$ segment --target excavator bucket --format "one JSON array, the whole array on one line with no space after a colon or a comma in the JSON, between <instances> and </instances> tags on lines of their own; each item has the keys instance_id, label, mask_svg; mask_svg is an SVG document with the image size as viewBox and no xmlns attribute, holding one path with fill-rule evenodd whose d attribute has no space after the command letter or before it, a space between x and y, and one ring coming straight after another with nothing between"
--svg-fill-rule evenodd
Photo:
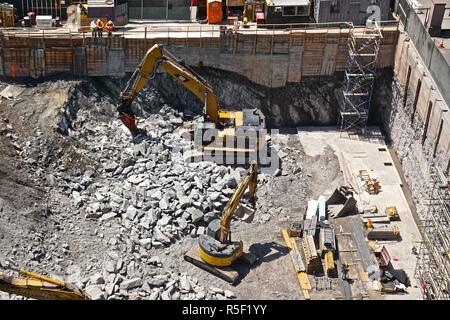
<instances>
[{"instance_id":1,"label":"excavator bucket","mask_svg":"<svg viewBox=\"0 0 450 320\"><path fill-rule=\"evenodd\" d=\"M253 221L256 210L248 206L241 204L240 205L236 210L235 215L235 216L239 218L242 221L247 223L251 223Z\"/></svg>"},{"instance_id":2,"label":"excavator bucket","mask_svg":"<svg viewBox=\"0 0 450 320\"><path fill-rule=\"evenodd\" d=\"M335 190L328 200L327 199L326 204L330 212L330 215L334 217L340 217L349 214L353 213L355 211L357 202L353 196L353 192L349 191L348 187L342 187Z\"/></svg>"},{"instance_id":3,"label":"excavator bucket","mask_svg":"<svg viewBox=\"0 0 450 320\"><path fill-rule=\"evenodd\" d=\"M338 190L340 189L335 189L333 193L330 197L326 202L326 205L330 205L339 204L345 203L347 199L344 194L343 194Z\"/></svg>"}]
</instances>

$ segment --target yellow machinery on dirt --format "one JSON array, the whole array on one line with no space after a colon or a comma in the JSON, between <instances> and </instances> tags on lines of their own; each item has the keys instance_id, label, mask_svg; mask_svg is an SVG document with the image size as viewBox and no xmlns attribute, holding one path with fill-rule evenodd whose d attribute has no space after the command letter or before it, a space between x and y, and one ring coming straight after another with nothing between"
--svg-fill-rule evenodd
<instances>
[{"instance_id":1,"label":"yellow machinery on dirt","mask_svg":"<svg viewBox=\"0 0 450 320\"><path fill-rule=\"evenodd\" d=\"M326 221L320 222L319 245L321 252L321 256L324 258L325 264L324 268L328 276L333 276L336 270L335 269L334 254L336 250L336 245L335 234L334 229L332 225Z\"/></svg>"},{"instance_id":2,"label":"yellow machinery on dirt","mask_svg":"<svg viewBox=\"0 0 450 320\"><path fill-rule=\"evenodd\" d=\"M140 136L145 136L145 132L137 128L134 114L131 107L132 103L141 90L145 87L149 80L153 79L159 67L175 79L204 103L203 121L197 123L194 136L196 145L204 151L210 151L256 152L265 142L265 137L262 133L265 126L265 120L263 114L257 109L245 109L237 111L220 110L217 96L207 81L197 74L193 70L170 54L159 44L155 44L146 54L128 82L125 89L120 96L117 107L121 120L130 131L134 139Z\"/></svg>"},{"instance_id":3,"label":"yellow machinery on dirt","mask_svg":"<svg viewBox=\"0 0 450 320\"><path fill-rule=\"evenodd\" d=\"M18 277L4 275L0 273L0 291L1 291L34 299L43 300L90 300L90 297L83 291L73 286L60 281L56 280L25 270L20 270Z\"/></svg>"},{"instance_id":4,"label":"yellow machinery on dirt","mask_svg":"<svg viewBox=\"0 0 450 320\"><path fill-rule=\"evenodd\" d=\"M248 187L249 189L249 202L254 209L256 204L257 168L257 164L252 164L245 177L238 186L232 197L222 212L221 218L212 220L208 225L207 234L199 236L199 244L198 253L201 259L208 264L218 267L222 267L230 265L237 259L243 255L243 245L242 241L231 241L231 221L236 212L242 197ZM247 222L253 219L254 210L252 214L242 219Z\"/></svg>"}]
</instances>

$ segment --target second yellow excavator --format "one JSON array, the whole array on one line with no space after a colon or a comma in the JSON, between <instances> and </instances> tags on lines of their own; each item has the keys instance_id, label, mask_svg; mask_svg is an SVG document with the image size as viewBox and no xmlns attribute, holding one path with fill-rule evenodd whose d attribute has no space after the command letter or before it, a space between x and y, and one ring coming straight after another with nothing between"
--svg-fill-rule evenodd
<instances>
[{"instance_id":1,"label":"second yellow excavator","mask_svg":"<svg viewBox=\"0 0 450 320\"><path fill-rule=\"evenodd\" d=\"M239 184L232 197L222 212L221 218L212 220L208 225L207 234L199 236L199 243L198 252L201 259L205 262L213 266L220 267L229 266L237 259L243 255L243 245L242 241L232 241L231 236L231 219L236 215L237 209L247 188L249 189L249 203L254 209L256 204L257 172L257 165L252 163L250 168L247 172L245 177ZM252 215L245 219L253 218L254 212L252 210Z\"/></svg>"},{"instance_id":2,"label":"second yellow excavator","mask_svg":"<svg viewBox=\"0 0 450 320\"><path fill-rule=\"evenodd\" d=\"M1 291L34 299L43 300L91 300L90 296L82 290L71 285L51 278L22 269L19 273L19 277L0 274L0 291Z\"/></svg>"},{"instance_id":3,"label":"second yellow excavator","mask_svg":"<svg viewBox=\"0 0 450 320\"><path fill-rule=\"evenodd\" d=\"M223 210L220 219L215 219L209 222L207 229L206 234L201 234L198 239L198 246L192 248L184 254L184 259L189 262L205 270L222 279L231 283L235 283L240 276L238 265L243 265L252 266L256 260L255 254L250 251L244 253L243 241L231 240L231 222L234 217L238 217L242 221L248 223L252 222L255 213L257 180L257 163L252 163L244 178L240 182L231 198ZM248 203L250 207L245 206L240 206L242 198L248 188Z\"/></svg>"},{"instance_id":4,"label":"second yellow excavator","mask_svg":"<svg viewBox=\"0 0 450 320\"><path fill-rule=\"evenodd\" d=\"M117 107L122 122L129 130L134 139L138 140L137 138L146 132L137 128L135 116L132 110L131 105L141 90L145 87L149 80L154 78L158 67L165 71L203 102L204 106L203 113L203 121L197 123L194 134L195 143L202 151L241 152L245 153L258 151L265 143L265 117L259 109L243 109L239 111L220 110L218 99L208 82L185 64L175 58L159 44L155 44L146 54L129 80L124 91L120 95Z\"/></svg>"}]
</instances>

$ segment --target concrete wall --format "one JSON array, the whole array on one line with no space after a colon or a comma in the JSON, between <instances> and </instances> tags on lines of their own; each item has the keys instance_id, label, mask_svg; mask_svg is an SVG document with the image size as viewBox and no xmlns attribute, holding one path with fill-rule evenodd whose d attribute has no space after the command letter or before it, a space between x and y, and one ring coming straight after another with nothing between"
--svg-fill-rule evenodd
<instances>
[{"instance_id":1,"label":"concrete wall","mask_svg":"<svg viewBox=\"0 0 450 320\"><path fill-rule=\"evenodd\" d=\"M410 6L406 0L400 0L397 5L397 12L405 27L405 29L423 61L430 71L431 75L436 83L442 94L445 101L450 105L450 92L449 88L450 70L450 61L446 59L441 50L439 50L435 41L429 34L427 30L424 26L417 13Z\"/></svg>"},{"instance_id":2,"label":"concrete wall","mask_svg":"<svg viewBox=\"0 0 450 320\"><path fill-rule=\"evenodd\" d=\"M377 95L385 95L385 99L380 110L383 114L385 127L393 144L395 150L400 159L408 184L411 189L418 209L419 215L423 218L426 211L425 205L430 196L431 189L430 184L430 168L438 168L444 175L449 176L450 154L450 114L449 109L424 62L406 34L402 34L399 39L396 56L394 72L395 76L392 85L392 93L388 95L379 91ZM408 84L408 70L411 70ZM421 85L418 92L419 80Z\"/></svg>"},{"instance_id":3,"label":"concrete wall","mask_svg":"<svg viewBox=\"0 0 450 320\"><path fill-rule=\"evenodd\" d=\"M149 39L116 37L110 38L76 38L67 39L12 37L2 37L0 56L2 76L11 77L13 68L15 77L37 77L61 74L70 74L74 76L104 76L123 77L128 72L133 72L149 48L156 43L164 44L178 58L184 59L187 64L194 66L206 66L234 72L244 76L255 83L269 87L282 87L289 83L297 83L305 76L330 76L336 72L345 70L347 63L349 29L328 29L273 31L257 33L220 34L222 36L195 38L153 38ZM398 31L394 26L383 31L383 36L378 63L380 67L393 67ZM37 49L42 55L39 60L33 59L33 54Z\"/></svg>"}]
</instances>

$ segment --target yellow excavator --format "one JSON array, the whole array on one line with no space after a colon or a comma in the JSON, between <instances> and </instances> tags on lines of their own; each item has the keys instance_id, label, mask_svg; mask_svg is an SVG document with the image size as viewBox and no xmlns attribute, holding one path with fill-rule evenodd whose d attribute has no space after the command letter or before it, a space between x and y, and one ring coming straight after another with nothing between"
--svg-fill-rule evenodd
<instances>
[{"instance_id":1,"label":"yellow excavator","mask_svg":"<svg viewBox=\"0 0 450 320\"><path fill-rule=\"evenodd\" d=\"M257 152L265 143L265 119L261 111L257 109L245 109L237 111L220 110L218 99L209 83L183 62L175 58L159 44L155 44L147 52L125 87L118 100L117 107L122 123L129 129L134 141L139 141L146 136L145 131L137 128L135 115L132 110L131 105L139 93L155 75L158 68L162 69L176 80L203 102L203 121L197 122L194 134L195 144L204 151Z\"/></svg>"},{"instance_id":2,"label":"yellow excavator","mask_svg":"<svg viewBox=\"0 0 450 320\"><path fill-rule=\"evenodd\" d=\"M233 217L237 217L241 220L248 223L252 221L255 213L257 180L257 167L256 163L252 163L244 178L239 184L231 198L223 210L220 219L214 219L208 225L206 234L200 235L198 241L198 245L184 254L184 259L189 262L231 283L235 283L239 276L239 271L234 263L237 260L249 266L254 264L256 257L250 252L244 253L242 241L232 241L231 236L231 222ZM240 206L242 197L249 188L248 203L251 206Z\"/></svg>"},{"instance_id":3,"label":"yellow excavator","mask_svg":"<svg viewBox=\"0 0 450 320\"><path fill-rule=\"evenodd\" d=\"M19 273L18 277L0 274L0 291L1 291L34 299L43 300L91 300L90 296L82 290L79 289L69 284L22 269Z\"/></svg>"},{"instance_id":4,"label":"yellow excavator","mask_svg":"<svg viewBox=\"0 0 450 320\"><path fill-rule=\"evenodd\" d=\"M208 225L207 231L207 235L200 235L199 240L198 254L203 261L213 266L219 267L230 266L237 259L243 255L243 245L242 241L232 241L231 236L231 220L237 213L237 209L246 190L249 189L249 198L248 202L251 206L254 209L256 204L257 170L257 166L254 162L247 172L245 177L239 184L233 195L222 212L221 218L212 220ZM252 213L245 216L241 216L241 219L247 222L253 220L254 210L249 211Z\"/></svg>"}]
</instances>

